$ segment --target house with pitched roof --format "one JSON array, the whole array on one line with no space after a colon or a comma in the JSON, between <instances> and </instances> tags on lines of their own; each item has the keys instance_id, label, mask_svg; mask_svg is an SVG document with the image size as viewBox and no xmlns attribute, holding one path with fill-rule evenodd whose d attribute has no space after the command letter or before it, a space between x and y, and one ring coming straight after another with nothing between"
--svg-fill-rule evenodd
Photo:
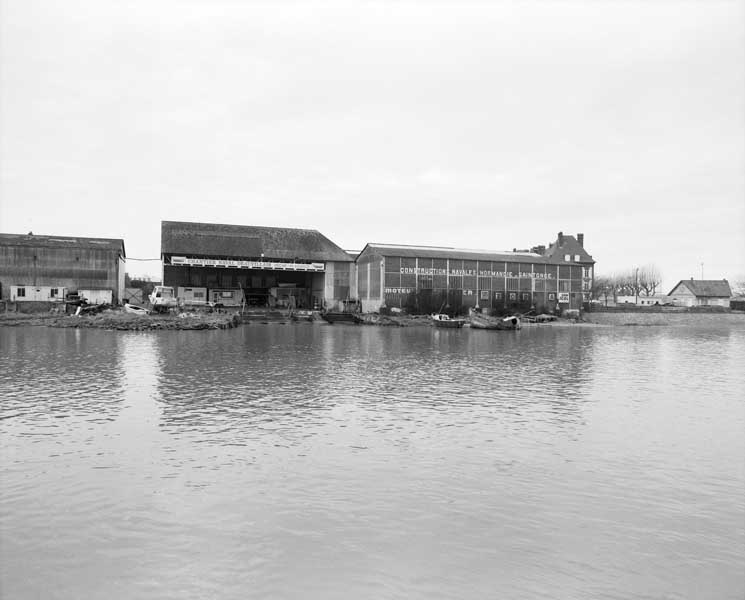
<instances>
[{"instance_id":1,"label":"house with pitched roof","mask_svg":"<svg viewBox=\"0 0 745 600\"><path fill-rule=\"evenodd\" d=\"M718 306L729 307L732 293L729 283L726 279L720 280L695 280L692 278L689 280L681 280L671 291L668 295L670 302L677 306Z\"/></svg>"}]
</instances>

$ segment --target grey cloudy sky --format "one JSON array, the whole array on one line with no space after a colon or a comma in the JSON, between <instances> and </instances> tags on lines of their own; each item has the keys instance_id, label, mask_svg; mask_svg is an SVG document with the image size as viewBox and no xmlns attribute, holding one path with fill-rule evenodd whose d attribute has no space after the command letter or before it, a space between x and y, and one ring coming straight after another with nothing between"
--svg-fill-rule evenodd
<instances>
[{"instance_id":1,"label":"grey cloudy sky","mask_svg":"<svg viewBox=\"0 0 745 600\"><path fill-rule=\"evenodd\" d=\"M553 241L557 232L583 232L600 274L653 261L662 269L666 286L705 270L706 279L745 275L745 1L413 2L250 2L221 0L44 2L0 0L0 232L124 237L129 257L158 257L161 219L315 228L346 249L360 249L367 241L508 250ZM159 273L158 263L129 263L132 274Z\"/></svg>"}]
</instances>

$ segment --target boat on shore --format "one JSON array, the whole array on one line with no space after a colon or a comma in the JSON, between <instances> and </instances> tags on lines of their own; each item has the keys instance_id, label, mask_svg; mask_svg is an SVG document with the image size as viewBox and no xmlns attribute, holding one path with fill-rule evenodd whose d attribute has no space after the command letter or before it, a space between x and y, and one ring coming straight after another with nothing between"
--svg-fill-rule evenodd
<instances>
[{"instance_id":1,"label":"boat on shore","mask_svg":"<svg viewBox=\"0 0 745 600\"><path fill-rule=\"evenodd\" d=\"M127 303L124 303L124 312L129 314L144 315L148 315L149 311L143 307Z\"/></svg>"},{"instance_id":2,"label":"boat on shore","mask_svg":"<svg viewBox=\"0 0 745 600\"><path fill-rule=\"evenodd\" d=\"M321 317L330 324L339 323L346 323L357 324L363 321L362 317L356 313L337 311L326 311L321 313Z\"/></svg>"},{"instance_id":3,"label":"boat on shore","mask_svg":"<svg viewBox=\"0 0 745 600\"><path fill-rule=\"evenodd\" d=\"M434 326L440 328L461 328L466 323L465 319L450 318L449 315L442 313L432 314L431 317Z\"/></svg>"},{"instance_id":4,"label":"boat on shore","mask_svg":"<svg viewBox=\"0 0 745 600\"><path fill-rule=\"evenodd\" d=\"M475 329L494 330L516 330L521 328L520 318L516 316L509 316L502 318L492 318L481 315L471 315L469 320L471 328Z\"/></svg>"}]
</instances>

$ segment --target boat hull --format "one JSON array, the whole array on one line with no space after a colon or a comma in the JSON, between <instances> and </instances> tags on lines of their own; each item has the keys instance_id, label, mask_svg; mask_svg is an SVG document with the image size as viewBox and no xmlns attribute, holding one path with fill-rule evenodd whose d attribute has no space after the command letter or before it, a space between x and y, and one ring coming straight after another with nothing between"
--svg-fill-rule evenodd
<instances>
[{"instance_id":1,"label":"boat hull","mask_svg":"<svg viewBox=\"0 0 745 600\"><path fill-rule=\"evenodd\" d=\"M451 319L453 320L442 321L434 320L433 321L434 326L438 328L462 328L466 322L462 320Z\"/></svg>"},{"instance_id":2,"label":"boat hull","mask_svg":"<svg viewBox=\"0 0 745 600\"><path fill-rule=\"evenodd\" d=\"M358 315L353 313L333 312L326 312L321 315L324 320L331 324L338 323L344 323L357 324L362 322L362 318Z\"/></svg>"},{"instance_id":3,"label":"boat hull","mask_svg":"<svg viewBox=\"0 0 745 600\"><path fill-rule=\"evenodd\" d=\"M461 328L465 323L465 319L452 319L446 314L432 314L431 317L434 326L440 328Z\"/></svg>"},{"instance_id":4,"label":"boat hull","mask_svg":"<svg viewBox=\"0 0 745 600\"><path fill-rule=\"evenodd\" d=\"M500 319L489 319L482 317L471 317L470 321L470 325L472 329L495 330L516 330L521 328L520 319L517 317L513 316Z\"/></svg>"}]
</instances>

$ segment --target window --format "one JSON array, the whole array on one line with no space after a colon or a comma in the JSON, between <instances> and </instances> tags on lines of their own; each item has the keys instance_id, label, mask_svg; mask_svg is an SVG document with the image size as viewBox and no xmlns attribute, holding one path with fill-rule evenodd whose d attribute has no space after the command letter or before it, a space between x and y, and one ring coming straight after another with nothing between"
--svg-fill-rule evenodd
<instances>
[{"instance_id":1,"label":"window","mask_svg":"<svg viewBox=\"0 0 745 600\"><path fill-rule=\"evenodd\" d=\"M565 262L570 262L571 260L571 255L567 254L564 257Z\"/></svg>"},{"instance_id":2,"label":"window","mask_svg":"<svg viewBox=\"0 0 745 600\"><path fill-rule=\"evenodd\" d=\"M574 260L575 262L579 262L580 260L580 255L574 255Z\"/></svg>"},{"instance_id":3,"label":"window","mask_svg":"<svg viewBox=\"0 0 745 600\"><path fill-rule=\"evenodd\" d=\"M51 288L50 291L50 297L52 297L53 298L58 296L58 288Z\"/></svg>"},{"instance_id":4,"label":"window","mask_svg":"<svg viewBox=\"0 0 745 600\"><path fill-rule=\"evenodd\" d=\"M19 287L17 290L17 297L25 297L25 288L23 287Z\"/></svg>"}]
</instances>

